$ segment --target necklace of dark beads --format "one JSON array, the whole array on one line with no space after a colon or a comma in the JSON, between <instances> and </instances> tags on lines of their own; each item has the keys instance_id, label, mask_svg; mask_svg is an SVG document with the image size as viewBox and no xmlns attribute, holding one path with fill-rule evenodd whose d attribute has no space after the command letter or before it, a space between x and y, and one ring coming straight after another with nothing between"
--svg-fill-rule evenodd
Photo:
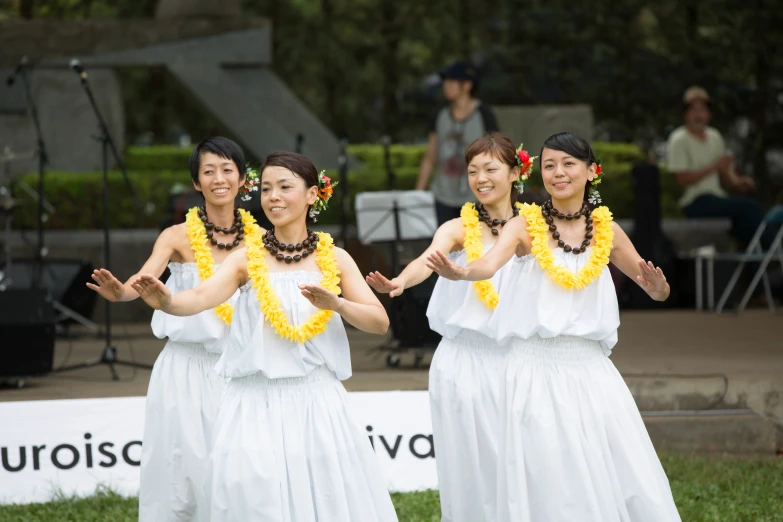
<instances>
[{"instance_id":1,"label":"necklace of dark beads","mask_svg":"<svg viewBox=\"0 0 783 522\"><path fill-rule=\"evenodd\" d=\"M593 234L593 219L587 202L584 202L582 208L574 214L564 214L553 207L551 200L547 200L541 208L542 214L548 225L554 239L557 240L558 246L563 249L567 254L569 252L578 255L585 251L590 244ZM579 218L584 215L586 222L586 229L585 238L579 247L572 247L560 239L560 235L554 222L555 217L560 219L573 220Z\"/></svg>"},{"instance_id":2,"label":"necklace of dark beads","mask_svg":"<svg viewBox=\"0 0 783 522\"><path fill-rule=\"evenodd\" d=\"M479 203L475 203L475 207L478 213L479 220L485 222L490 229L493 235L498 236L499 232L498 226L502 228L509 220L514 218L517 214L515 213L507 220L492 219L483 204Z\"/></svg>"},{"instance_id":3,"label":"necklace of dark beads","mask_svg":"<svg viewBox=\"0 0 783 522\"><path fill-rule=\"evenodd\" d=\"M318 235L308 229L307 231L308 235L307 239L297 244L290 244L280 243L274 234L274 229L269 229L262 237L264 246L278 261L287 263L298 262L307 257L315 252L319 239ZM287 255L283 252L289 253L298 252L294 255Z\"/></svg>"},{"instance_id":4,"label":"necklace of dark beads","mask_svg":"<svg viewBox=\"0 0 783 522\"><path fill-rule=\"evenodd\" d=\"M241 214L237 208L234 213L235 218L234 223L231 228L222 228L209 221L207 215L205 207L199 207L198 211L198 215L204 224L206 230L206 234L212 245L216 246L220 249L231 250L239 245L244 237L244 228ZM233 242L221 243L214 236L215 231L226 235L237 234Z\"/></svg>"}]
</instances>

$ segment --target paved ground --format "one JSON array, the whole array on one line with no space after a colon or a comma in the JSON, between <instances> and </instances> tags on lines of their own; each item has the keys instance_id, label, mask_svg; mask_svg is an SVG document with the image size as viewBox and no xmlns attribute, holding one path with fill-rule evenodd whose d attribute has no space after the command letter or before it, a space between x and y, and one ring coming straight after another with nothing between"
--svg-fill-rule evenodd
<instances>
[{"instance_id":1,"label":"paved ground","mask_svg":"<svg viewBox=\"0 0 783 522\"><path fill-rule=\"evenodd\" d=\"M622 314L619 338L612 359L629 384L642 410L667 409L699 409L711 406L720 401L723 407L749 407L783 421L783 317L764 310L751 310L739 316L683 311L630 312ZM107 365L30 379L21 390L8 385L0 388L0 401L8 401L145 395L150 371L118 366L119 381L112 381ZM403 354L400 368L387 368L386 353L378 349L386 339L350 329L354 376L344 383L349 390L372 390L427 389L427 366L432 352L426 352L422 368L413 368L413 354ZM152 364L165 343L151 336L148 324L115 325L116 345L120 359ZM94 360L100 353L104 343L102 339L81 337L73 340L58 339L55 352L55 366Z\"/></svg>"}]
</instances>

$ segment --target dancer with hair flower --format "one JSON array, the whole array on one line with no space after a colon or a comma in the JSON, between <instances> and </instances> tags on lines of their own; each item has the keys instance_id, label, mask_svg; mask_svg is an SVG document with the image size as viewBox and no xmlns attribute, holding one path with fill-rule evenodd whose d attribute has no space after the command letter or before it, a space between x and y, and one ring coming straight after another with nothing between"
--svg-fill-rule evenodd
<instances>
[{"instance_id":1,"label":"dancer with hair flower","mask_svg":"<svg viewBox=\"0 0 783 522\"><path fill-rule=\"evenodd\" d=\"M559 133L547 139L541 151L541 169L544 186L551 198L542 206L523 204L520 218L508 223L494 246L483 258L463 268L438 251L429 255L428 266L447 279L473 281L489 278L514 258L500 285L500 300L488 326L497 341L511 343L505 373L500 385L500 433L498 455L497 521L668 522L680 520L666 477L629 389L608 357L617 340L619 317L617 297L608 266L609 261L634 280L656 301L668 299L670 288L660 268L642 259L606 207L593 208L589 201L600 202L596 187L604 175L588 142L573 133Z\"/></svg>"},{"instance_id":2,"label":"dancer with hair flower","mask_svg":"<svg viewBox=\"0 0 783 522\"><path fill-rule=\"evenodd\" d=\"M506 275L504 267L489 279L472 283L439 279L431 296L427 313L431 328L443 336L430 365L429 392L437 470L443 522L494 521L497 465L499 382L504 370L507 348L489 338L489 322L499 298L497 289ZM500 133L491 133L472 142L465 151L469 185L478 203L466 203L461 210L461 218L448 221L439 227L429 248L393 279L389 280L377 272L371 273L366 280L376 291L398 297L404 290L425 281L433 272L426 265L427 256L437 250L450 252L449 259L460 266L478 261L494 243L499 233L515 216L516 195L531 172L533 160L522 148L516 149L510 139Z\"/></svg>"},{"instance_id":3,"label":"dancer with hair flower","mask_svg":"<svg viewBox=\"0 0 783 522\"><path fill-rule=\"evenodd\" d=\"M354 260L343 250L335 247L329 234L308 231L306 217L316 218L327 206L332 193L330 180L302 155L286 152L271 153L260 170L261 206L274 227L262 235L259 230L245 237L245 248L231 254L211 278L192 290L174 295L152 275L141 275L132 285L150 306L175 316L191 316L217 305L239 289L231 332L215 371L229 379L220 408L210 462L212 467L211 522L247 521L294 522L338 521L353 522L394 521L398 520L371 444L352 417L342 381L351 376L350 352L343 319L361 330L382 335L390 325L386 312L365 282Z\"/></svg>"},{"instance_id":4,"label":"dancer with hair flower","mask_svg":"<svg viewBox=\"0 0 783 522\"><path fill-rule=\"evenodd\" d=\"M156 337L169 339L154 365L147 392L140 479L139 522L209 521L209 478L207 461L212 442L212 430L223 391L224 380L212 372L220 354L221 340L227 337L237 294L193 317L176 317L157 310L153 315L152 328ZM250 234L261 231L252 216L244 210L235 208L236 194L251 191L253 172L247 170L242 149L231 140L221 137L211 137L198 144L192 152L189 165L193 186L204 196L205 206L190 208L183 223L167 228L158 237L151 255L139 272L160 276L168 266L171 274L166 285L172 294L189 290L210 277L232 249L239 247ZM134 275L124 285L106 269L94 271L89 287L110 301L130 301L140 296L131 284L139 275Z\"/></svg>"}]
</instances>

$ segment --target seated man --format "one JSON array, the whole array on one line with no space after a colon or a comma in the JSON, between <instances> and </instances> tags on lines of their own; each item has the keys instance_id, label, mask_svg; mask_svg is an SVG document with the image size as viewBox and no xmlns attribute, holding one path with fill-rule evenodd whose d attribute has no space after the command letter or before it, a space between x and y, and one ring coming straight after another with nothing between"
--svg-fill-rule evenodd
<instances>
[{"instance_id":1,"label":"seated man","mask_svg":"<svg viewBox=\"0 0 783 522\"><path fill-rule=\"evenodd\" d=\"M748 245L764 217L764 212L757 199L744 195L729 195L726 190L739 194L747 194L755 189L755 182L750 178L737 175L731 153L727 152L721 133L708 125L711 118L708 93L703 88L694 86L688 89L683 96L683 113L684 125L675 130L669 137L667 145L668 168L677 178L678 183L685 187L685 192L679 203L687 218L730 218L732 222L732 235L741 242L743 249ZM773 236L772 230L767 230L762 238L762 246L767 249Z\"/></svg>"}]
</instances>

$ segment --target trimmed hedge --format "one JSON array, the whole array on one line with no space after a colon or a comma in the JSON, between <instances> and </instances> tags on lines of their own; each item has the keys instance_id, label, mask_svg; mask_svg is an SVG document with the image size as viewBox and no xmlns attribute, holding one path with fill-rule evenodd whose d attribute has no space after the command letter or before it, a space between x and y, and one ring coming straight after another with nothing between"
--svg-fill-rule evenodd
<instances>
[{"instance_id":1,"label":"trimmed hedge","mask_svg":"<svg viewBox=\"0 0 783 522\"><path fill-rule=\"evenodd\" d=\"M125 155L126 169L131 170L150 171L187 169L189 159L192 149L173 146L158 146L144 147L132 146L127 148ZM623 143L594 142L593 146L597 155L603 162L614 163L620 162L633 163L643 160L644 156L642 151L636 145ZM426 145L407 145L397 144L390 147L390 162L393 168L417 168L426 149ZM384 159L383 146L376 144L356 144L348 146L347 151L363 164L363 169L384 171ZM539 151L530 151L535 155Z\"/></svg>"},{"instance_id":2,"label":"trimmed hedge","mask_svg":"<svg viewBox=\"0 0 783 522\"><path fill-rule=\"evenodd\" d=\"M191 186L187 164L191 150L172 146L160 147L129 147L125 154L129 177L145 209L141 214L135 208L119 172L110 172L111 227L116 228L134 228L157 227L168 211L169 193L175 185L183 185L187 190ZM102 178L100 173L70 173L49 171L46 178L46 196L58 208L49 225L50 229L102 228ZM606 178L599 188L604 202L617 218L633 217L633 200L630 171L633 165L643 159L642 151L634 144L594 143L594 148L601 159ZM360 192L386 190L387 183L382 146L373 144L350 145L349 152L362 162L362 170L348 172L348 220L354 220L353 208L356 195ZM390 149L391 162L396 176L396 188L400 190L414 189L420 160L425 150L425 146L393 145ZM682 192L673 176L662 170L662 212L665 217L681 217L677 201ZM32 228L36 226L35 205L25 205L20 207L15 216L17 227ZM330 208L320 221L326 224L335 224L340 222L342 187L338 186ZM541 186L537 163L528 186L533 189ZM30 174L21 178L33 186L37 181L37 174ZM330 171L327 175L339 181L338 172ZM17 194L24 201L26 195Z\"/></svg>"},{"instance_id":3,"label":"trimmed hedge","mask_svg":"<svg viewBox=\"0 0 783 522\"><path fill-rule=\"evenodd\" d=\"M131 146L126 149L124 158L126 169L130 171L174 171L187 170L192 148L185 148L171 145L173 146L157 146L145 147Z\"/></svg>"},{"instance_id":4,"label":"trimmed hedge","mask_svg":"<svg viewBox=\"0 0 783 522\"><path fill-rule=\"evenodd\" d=\"M157 228L162 217L167 214L169 193L177 185L191 187L189 172L181 171L160 171L155 173L132 171L128 172L128 176L142 206L142 212L137 211L120 171L109 171L110 224L112 228ZM45 181L45 196L56 209L48 224L48 229L97 229L103 227L103 181L101 172L78 173L47 171ZM37 205L21 205L14 217L15 225L24 228L36 228L36 223ZM37 174L29 174L20 178L33 187L37 182ZM16 197L23 201L29 199L26 194L15 188Z\"/></svg>"}]
</instances>

